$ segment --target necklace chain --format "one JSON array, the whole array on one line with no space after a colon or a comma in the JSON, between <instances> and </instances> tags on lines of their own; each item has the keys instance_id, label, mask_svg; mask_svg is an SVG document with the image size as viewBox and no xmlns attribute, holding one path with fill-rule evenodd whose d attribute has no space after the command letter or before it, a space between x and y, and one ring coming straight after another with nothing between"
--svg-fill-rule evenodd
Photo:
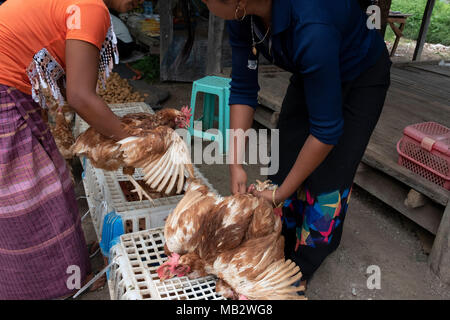
<instances>
[{"instance_id":1,"label":"necklace chain","mask_svg":"<svg viewBox=\"0 0 450 320\"><path fill-rule=\"evenodd\" d=\"M256 56L256 45L261 43L264 42L264 41L269 33L270 29L270 24L267 30L265 35L264 36L259 42L255 42L254 33L254 28L253 15L251 15L251 26L252 42L253 52Z\"/></svg>"}]
</instances>

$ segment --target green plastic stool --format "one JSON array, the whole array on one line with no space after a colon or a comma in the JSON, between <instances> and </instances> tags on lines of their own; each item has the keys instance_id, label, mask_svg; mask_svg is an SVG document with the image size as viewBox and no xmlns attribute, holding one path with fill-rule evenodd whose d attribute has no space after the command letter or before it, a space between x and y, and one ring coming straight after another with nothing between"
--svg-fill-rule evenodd
<instances>
[{"instance_id":1,"label":"green plastic stool","mask_svg":"<svg viewBox=\"0 0 450 320\"><path fill-rule=\"evenodd\" d=\"M195 115L196 97L199 92L204 93L203 114L198 120L202 120L203 125L202 130L207 130L213 127L214 120L218 121L218 129L221 133L223 138L223 150L225 154L228 150L228 138L226 130L229 129L230 123L230 109L228 104L230 93L230 83L231 79L222 77L212 76L208 76L193 82L191 101L192 114ZM206 140L213 141L218 140L218 135L194 129L194 117L191 116L189 131L192 136L199 137ZM215 96L218 96L219 112L217 118L215 115Z\"/></svg>"}]
</instances>

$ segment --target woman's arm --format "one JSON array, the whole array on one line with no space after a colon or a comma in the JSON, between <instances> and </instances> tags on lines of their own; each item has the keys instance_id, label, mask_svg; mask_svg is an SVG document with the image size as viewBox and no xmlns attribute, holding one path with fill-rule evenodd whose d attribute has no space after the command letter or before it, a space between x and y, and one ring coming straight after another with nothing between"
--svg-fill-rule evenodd
<instances>
[{"instance_id":1,"label":"woman's arm","mask_svg":"<svg viewBox=\"0 0 450 320\"><path fill-rule=\"evenodd\" d=\"M275 192L275 202L278 204L285 200L297 190L303 183L308 176L323 162L334 146L323 143L312 135L309 135L298 155L296 160L288 175L283 182ZM268 191L258 192L252 188L252 193L255 195L264 197L272 203L273 201L273 191Z\"/></svg>"},{"instance_id":2,"label":"woman's arm","mask_svg":"<svg viewBox=\"0 0 450 320\"><path fill-rule=\"evenodd\" d=\"M246 31L250 29L249 18L244 21L227 21L227 28L232 49L232 70L230 86L230 129L242 129L244 132L251 128L254 114L254 110L258 104L257 98L259 89L258 80L258 70L248 68L248 62L249 56L252 52L250 34ZM243 157L245 149L245 144L240 145L232 142L239 140L236 137L230 135L230 165L231 190L232 194L247 192L247 175L242 166Z\"/></svg>"},{"instance_id":3,"label":"woman's arm","mask_svg":"<svg viewBox=\"0 0 450 320\"><path fill-rule=\"evenodd\" d=\"M233 134L230 131L230 145L231 149L230 155L231 159L230 160L231 190L232 194L241 193L245 193L247 190L247 175L242 166L242 161L244 160L245 148L245 140L239 139L239 135ZM244 132L251 128L254 114L254 110L252 107L245 105L237 105L230 105L230 129L236 130L241 128Z\"/></svg>"},{"instance_id":4,"label":"woman's arm","mask_svg":"<svg viewBox=\"0 0 450 320\"><path fill-rule=\"evenodd\" d=\"M277 204L291 195L300 187L307 178L325 159L339 139L343 132L344 123L341 90L341 83L339 53L340 45L340 34L334 27L320 24L308 24L307 26L299 25L295 33L294 41L296 50L295 55L299 70L302 75L305 95L305 101L308 109L310 128L310 134L298 155L295 163L288 175L275 193L275 199ZM266 192L262 195L272 202L272 192ZM326 46L327 50L323 50Z\"/></svg>"},{"instance_id":5,"label":"woman's arm","mask_svg":"<svg viewBox=\"0 0 450 320\"><path fill-rule=\"evenodd\" d=\"M79 40L66 40L66 96L68 104L91 126L100 133L116 140L120 140L128 136L124 130L118 117L112 112L104 101L97 95L96 90L98 77L99 59L99 49L90 43Z\"/></svg>"},{"instance_id":6,"label":"woman's arm","mask_svg":"<svg viewBox=\"0 0 450 320\"><path fill-rule=\"evenodd\" d=\"M298 156L294 165L286 178L282 184L277 190L275 194L275 199L277 204L286 199L296 191L310 174L323 162L334 146L323 143L313 136L311 134L307 139Z\"/></svg>"}]
</instances>

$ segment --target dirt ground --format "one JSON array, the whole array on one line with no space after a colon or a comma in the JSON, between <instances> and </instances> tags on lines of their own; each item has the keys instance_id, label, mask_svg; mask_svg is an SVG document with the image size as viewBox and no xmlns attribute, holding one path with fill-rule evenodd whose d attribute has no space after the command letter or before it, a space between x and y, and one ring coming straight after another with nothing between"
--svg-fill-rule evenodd
<instances>
[{"instance_id":1,"label":"dirt ground","mask_svg":"<svg viewBox=\"0 0 450 320\"><path fill-rule=\"evenodd\" d=\"M421 57L421 61L427 61L431 60L435 61L446 60L450 60L450 46L445 46L441 44L435 44L425 43ZM416 41L403 38L401 38L398 45L397 49L393 57L391 58L393 62L406 62L411 61L413 56L416 45ZM393 46L393 42L386 42L389 51L390 53Z\"/></svg>"},{"instance_id":2,"label":"dirt ground","mask_svg":"<svg viewBox=\"0 0 450 320\"><path fill-rule=\"evenodd\" d=\"M433 236L358 187L354 187L340 247L326 259L309 284L306 293L307 297L312 300L333 299L354 299L358 300L377 299L450 299L450 286L444 284L433 274L429 270L427 263L428 252L433 240ZM160 104L164 107L177 107L190 102L191 84L167 83L154 85L154 90L168 91L171 96L164 102ZM199 169L221 195L229 195L229 177L227 165L198 165ZM381 289L367 289L367 268L372 265L379 266L381 273ZM81 296L81 300L104 300L109 299L108 287L97 292L87 293ZM96 236L89 216L83 223L85 234L88 242L94 241ZM247 166L249 182L264 178L259 175L259 167L255 165ZM76 166L77 192L78 197L85 194L79 177L81 173L80 166ZM92 261L94 271L99 271L103 262L99 253ZM85 199L79 199L80 214L84 214L87 209Z\"/></svg>"}]
</instances>

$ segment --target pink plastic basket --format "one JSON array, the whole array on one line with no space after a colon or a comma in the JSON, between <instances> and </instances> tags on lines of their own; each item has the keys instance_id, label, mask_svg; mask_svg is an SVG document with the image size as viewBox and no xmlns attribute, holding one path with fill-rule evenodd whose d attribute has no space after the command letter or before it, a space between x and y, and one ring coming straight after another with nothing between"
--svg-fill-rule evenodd
<instances>
[{"instance_id":1,"label":"pink plastic basket","mask_svg":"<svg viewBox=\"0 0 450 320\"><path fill-rule=\"evenodd\" d=\"M431 181L450 191L450 129L435 122L426 122L408 126L403 130L404 135L398 143L397 148L399 155L398 163L415 173Z\"/></svg>"}]
</instances>

